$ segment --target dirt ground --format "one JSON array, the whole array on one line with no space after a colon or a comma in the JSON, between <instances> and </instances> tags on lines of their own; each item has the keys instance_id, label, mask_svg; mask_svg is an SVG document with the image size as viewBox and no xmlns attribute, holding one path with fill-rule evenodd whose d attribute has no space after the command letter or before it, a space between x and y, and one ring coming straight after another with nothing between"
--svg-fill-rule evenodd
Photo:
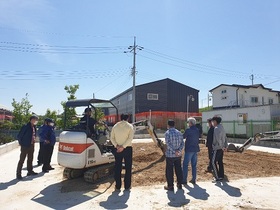
<instances>
[{"instance_id":1,"label":"dirt ground","mask_svg":"<svg viewBox=\"0 0 280 210\"><path fill-rule=\"evenodd\" d=\"M247 150L242 153L238 153L226 152L224 155L224 161L225 175L229 181L235 179L260 177L279 176L280 174L280 154L275 154L249 150ZM160 149L152 143L138 143L133 145L133 167L132 186L145 186L163 183L166 183L165 172L165 160ZM200 145L200 151L198 154L197 177L197 181L203 181L212 180L212 174L205 172L208 162L208 155L206 145ZM189 172L188 180L190 180L191 173Z\"/></svg>"},{"instance_id":2,"label":"dirt ground","mask_svg":"<svg viewBox=\"0 0 280 210\"><path fill-rule=\"evenodd\" d=\"M242 153L238 153L226 152L224 155L225 178L229 181L240 179L275 176L280 176L280 154L276 154L250 150L247 150ZM166 183L165 172L165 158L162 154L162 151L153 143L133 143L133 158L132 181L132 187L143 186L148 186ZM69 180L63 179L61 188L61 192L84 191L90 191L99 187L100 188L105 189L114 184L113 176L112 176L104 180L95 184L90 184L84 181L83 177L76 179ZM208 154L207 149L204 144L200 144L200 151L198 154L197 177L197 181L212 181L213 177L211 173L205 173L208 162ZM56 171L58 176L61 177L63 169L63 167L59 167ZM191 180L191 169L189 165L189 175L188 180ZM176 182L176 177L174 175L175 180ZM124 176L124 169L123 171L122 170Z\"/></svg>"}]
</instances>

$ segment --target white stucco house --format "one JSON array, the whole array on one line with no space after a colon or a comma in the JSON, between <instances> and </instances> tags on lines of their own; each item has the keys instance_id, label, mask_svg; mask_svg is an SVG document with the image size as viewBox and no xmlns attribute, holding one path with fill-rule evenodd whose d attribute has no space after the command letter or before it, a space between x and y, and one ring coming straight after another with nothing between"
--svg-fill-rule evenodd
<instances>
[{"instance_id":1,"label":"white stucco house","mask_svg":"<svg viewBox=\"0 0 280 210\"><path fill-rule=\"evenodd\" d=\"M258 132L264 132L277 129L280 129L280 91L275 91L265 87L261 84L251 85L240 85L234 84L232 85L222 84L208 91L213 94L212 95L213 110L207 111L202 113L202 121L204 122L203 131L207 132L206 122L208 118L212 118L214 116L221 116L223 125L225 127L227 134L232 134L247 137L251 136Z\"/></svg>"},{"instance_id":2,"label":"white stucco house","mask_svg":"<svg viewBox=\"0 0 280 210\"><path fill-rule=\"evenodd\" d=\"M265 88L262 84L248 85L240 85L234 84L232 85L222 84L210 90L209 92L212 93L212 99L213 109L240 107L256 106L263 105L280 104L280 91L275 91L269 88Z\"/></svg>"}]
</instances>

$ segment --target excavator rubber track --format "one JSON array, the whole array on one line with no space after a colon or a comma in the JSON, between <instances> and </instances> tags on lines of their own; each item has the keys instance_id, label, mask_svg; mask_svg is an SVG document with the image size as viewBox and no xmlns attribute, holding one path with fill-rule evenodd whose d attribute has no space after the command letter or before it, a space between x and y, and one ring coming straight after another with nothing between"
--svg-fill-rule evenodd
<instances>
[{"instance_id":1,"label":"excavator rubber track","mask_svg":"<svg viewBox=\"0 0 280 210\"><path fill-rule=\"evenodd\" d=\"M65 168L63 172L63 177L69 179L74 179L80 177L84 174L84 169L79 169Z\"/></svg>"},{"instance_id":2,"label":"excavator rubber track","mask_svg":"<svg viewBox=\"0 0 280 210\"><path fill-rule=\"evenodd\" d=\"M104 165L93 167L87 170L84 174L84 179L86 182L95 183L99 182L106 179L107 178L113 174L114 170L115 163L109 163Z\"/></svg>"}]
</instances>

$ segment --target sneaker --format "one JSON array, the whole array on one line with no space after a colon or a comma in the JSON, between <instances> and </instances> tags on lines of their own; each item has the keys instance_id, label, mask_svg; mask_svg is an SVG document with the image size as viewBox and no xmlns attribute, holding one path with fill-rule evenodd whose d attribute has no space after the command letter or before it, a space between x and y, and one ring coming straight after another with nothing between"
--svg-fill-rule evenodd
<instances>
[{"instance_id":1,"label":"sneaker","mask_svg":"<svg viewBox=\"0 0 280 210\"><path fill-rule=\"evenodd\" d=\"M212 183L216 183L222 181L224 179L222 178L216 178L218 179L214 178L212 181Z\"/></svg>"},{"instance_id":2,"label":"sneaker","mask_svg":"<svg viewBox=\"0 0 280 210\"><path fill-rule=\"evenodd\" d=\"M194 185L197 183L195 182L197 181L193 180L188 181Z\"/></svg>"},{"instance_id":3,"label":"sneaker","mask_svg":"<svg viewBox=\"0 0 280 210\"><path fill-rule=\"evenodd\" d=\"M16 176L18 180L22 180L23 178L21 174L20 174Z\"/></svg>"},{"instance_id":4,"label":"sneaker","mask_svg":"<svg viewBox=\"0 0 280 210\"><path fill-rule=\"evenodd\" d=\"M170 191L174 191L174 187L172 187L164 186L164 189Z\"/></svg>"},{"instance_id":5,"label":"sneaker","mask_svg":"<svg viewBox=\"0 0 280 210\"><path fill-rule=\"evenodd\" d=\"M49 172L49 170L43 169L42 168L42 172L47 173Z\"/></svg>"},{"instance_id":6,"label":"sneaker","mask_svg":"<svg viewBox=\"0 0 280 210\"><path fill-rule=\"evenodd\" d=\"M39 174L33 171L31 171L27 173L27 176L31 176Z\"/></svg>"},{"instance_id":7,"label":"sneaker","mask_svg":"<svg viewBox=\"0 0 280 210\"><path fill-rule=\"evenodd\" d=\"M180 189L182 189L182 184L177 184L177 188Z\"/></svg>"}]
</instances>

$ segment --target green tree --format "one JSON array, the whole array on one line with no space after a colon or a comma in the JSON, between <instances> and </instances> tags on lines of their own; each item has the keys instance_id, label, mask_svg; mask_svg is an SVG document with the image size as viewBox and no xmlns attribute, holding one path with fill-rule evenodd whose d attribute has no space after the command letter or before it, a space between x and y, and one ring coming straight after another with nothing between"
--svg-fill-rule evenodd
<instances>
[{"instance_id":1,"label":"green tree","mask_svg":"<svg viewBox=\"0 0 280 210\"><path fill-rule=\"evenodd\" d=\"M28 101L28 93L26 93L25 97L19 102L17 102L13 97L13 100L12 105L14 109L13 110L13 114L14 118L13 121L14 125L14 129L18 129L24 124L28 122L31 115L30 109L32 108L32 104L31 106L29 99Z\"/></svg>"},{"instance_id":2,"label":"green tree","mask_svg":"<svg viewBox=\"0 0 280 210\"><path fill-rule=\"evenodd\" d=\"M57 111L53 110L55 111L52 111L49 109L48 108L44 116L46 118L50 118L54 120L55 122L57 119Z\"/></svg>"},{"instance_id":3,"label":"green tree","mask_svg":"<svg viewBox=\"0 0 280 210\"><path fill-rule=\"evenodd\" d=\"M63 107L64 112L63 112L62 116L62 120L58 120L57 123L58 126L62 128L64 127L64 123L66 128L72 127L73 125L77 124L78 120L77 122L78 119L75 118L76 114L76 112L74 108L69 108L65 106L66 102L67 101L62 101L61 104ZM71 85L69 86L65 86L64 89L69 95L67 98L68 100L72 100L76 99L76 97L75 95L78 89L79 89L79 85ZM65 117L65 113L66 111L66 115Z\"/></svg>"},{"instance_id":4,"label":"green tree","mask_svg":"<svg viewBox=\"0 0 280 210\"><path fill-rule=\"evenodd\" d=\"M8 120L3 120L5 121L0 122L0 130L3 130L1 129L5 130L9 130L13 128L14 126L12 122Z\"/></svg>"}]
</instances>

